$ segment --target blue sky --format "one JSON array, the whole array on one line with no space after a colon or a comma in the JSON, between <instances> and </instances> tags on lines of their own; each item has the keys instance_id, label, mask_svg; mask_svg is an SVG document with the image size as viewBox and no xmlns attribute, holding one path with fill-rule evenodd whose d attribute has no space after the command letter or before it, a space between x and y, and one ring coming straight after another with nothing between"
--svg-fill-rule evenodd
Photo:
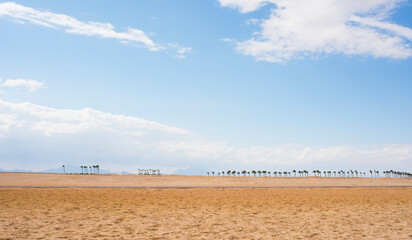
<instances>
[{"instance_id":1,"label":"blue sky","mask_svg":"<svg viewBox=\"0 0 412 240\"><path fill-rule=\"evenodd\" d=\"M98 164L116 170L134 171L143 167L155 167L170 172L185 168L190 174L203 169L223 170L229 168L248 169L258 168L277 169L307 168L386 169L412 170L412 60L412 30L412 1L370 0L358 1L304 1L262 0L152 1L30 1L0 2L0 101L0 168L20 168L40 170L63 165Z\"/></svg>"}]
</instances>

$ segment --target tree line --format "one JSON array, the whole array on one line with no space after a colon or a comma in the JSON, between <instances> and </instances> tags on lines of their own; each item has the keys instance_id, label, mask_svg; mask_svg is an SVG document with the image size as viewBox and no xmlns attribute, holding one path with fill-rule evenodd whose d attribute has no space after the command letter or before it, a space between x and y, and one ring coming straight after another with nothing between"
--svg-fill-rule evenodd
<instances>
[{"instance_id":1,"label":"tree line","mask_svg":"<svg viewBox=\"0 0 412 240\"><path fill-rule=\"evenodd\" d=\"M330 171L312 170L312 175L306 170L278 171L256 170L248 171L244 170L240 171L232 170L225 171L213 171L207 172L208 177L209 176L226 176L241 177L239 176L248 177L272 177L307 177L312 176L317 177L358 177L364 178L368 177L373 178L380 178L380 170L369 170L369 172L364 172L356 170L350 170L346 171L342 170L336 171ZM386 170L388 171L383 171L384 177L389 178L412 178L412 173L390 170Z\"/></svg>"},{"instance_id":2,"label":"tree line","mask_svg":"<svg viewBox=\"0 0 412 240\"><path fill-rule=\"evenodd\" d=\"M80 166L81 170L81 174L100 174L100 166L98 165L94 165L92 166ZM63 173L66 173L66 166L64 165L62 165L63 171Z\"/></svg>"}]
</instances>

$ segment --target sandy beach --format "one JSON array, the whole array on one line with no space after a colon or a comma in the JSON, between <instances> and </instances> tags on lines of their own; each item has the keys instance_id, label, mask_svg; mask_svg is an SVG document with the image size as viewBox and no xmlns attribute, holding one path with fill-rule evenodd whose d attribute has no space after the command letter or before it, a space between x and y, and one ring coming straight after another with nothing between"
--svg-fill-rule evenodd
<instances>
[{"instance_id":1,"label":"sandy beach","mask_svg":"<svg viewBox=\"0 0 412 240\"><path fill-rule=\"evenodd\" d=\"M256 178L177 176L98 175L93 176L49 174L0 173L0 228L0 239L310 239L412 239L412 195L411 180L401 179L334 179L312 178L308 179ZM172 188L117 188L114 186L133 187L173 187L195 187L186 189ZM26 188L29 186L42 186L48 188ZM278 186L288 188L253 188ZM309 188L322 185L328 188ZM237 186L250 188L226 188ZM211 186L217 188L195 188Z\"/></svg>"}]
</instances>

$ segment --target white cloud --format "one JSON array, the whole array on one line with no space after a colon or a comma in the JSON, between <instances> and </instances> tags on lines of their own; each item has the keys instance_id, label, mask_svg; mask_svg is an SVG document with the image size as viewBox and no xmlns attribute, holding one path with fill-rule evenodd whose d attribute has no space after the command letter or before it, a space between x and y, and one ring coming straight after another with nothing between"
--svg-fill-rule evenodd
<instances>
[{"instance_id":1,"label":"white cloud","mask_svg":"<svg viewBox=\"0 0 412 240\"><path fill-rule=\"evenodd\" d=\"M123 43L133 43L142 44L150 50L155 51L166 49L166 45L162 44L156 43L145 34L142 30L130 27L128 27L126 32L118 32L112 24L108 23L92 22L94 21L84 22L70 16L62 14L58 14L47 11L41 11L20 5L13 2L6 2L4 3L0 3L0 17L6 17L20 24L29 23L40 25L46 27L57 29L64 29L67 33L91 36L98 36L104 38L111 38L120 40Z\"/></svg>"},{"instance_id":2,"label":"white cloud","mask_svg":"<svg viewBox=\"0 0 412 240\"><path fill-rule=\"evenodd\" d=\"M271 169L276 170L297 168L304 169L383 169L387 168L396 169L412 170L412 144L394 144L371 146L336 146L317 148L295 144L288 144L276 146L253 146L240 148L232 146L224 142L208 141L199 136L193 134L187 130L135 117L108 113L87 108L79 110L50 108L29 103L14 103L0 100L0 167L5 168L29 168L35 170L43 170L61 164L75 165L86 164L100 164L104 168L118 171L125 170L133 172L142 167L154 167L164 169L180 169L197 167L216 170L233 169Z\"/></svg>"},{"instance_id":3,"label":"white cloud","mask_svg":"<svg viewBox=\"0 0 412 240\"><path fill-rule=\"evenodd\" d=\"M6 87L17 88L24 88L31 92L38 90L44 87L45 82L41 82L30 79L8 79L1 84L1 80L0 82L0 86Z\"/></svg>"},{"instance_id":4,"label":"white cloud","mask_svg":"<svg viewBox=\"0 0 412 240\"><path fill-rule=\"evenodd\" d=\"M265 5L269 2L273 2L275 1L265 0L219 0L219 1L222 6L227 7L238 8L240 12L245 13L251 12L256 10L261 7Z\"/></svg>"},{"instance_id":5,"label":"white cloud","mask_svg":"<svg viewBox=\"0 0 412 240\"><path fill-rule=\"evenodd\" d=\"M242 13L254 11L267 3L271 3L272 11L269 18L261 20L259 34L245 41L238 42L237 50L241 53L255 57L257 60L273 62L284 62L295 59L318 56L324 54L339 54L372 56L376 58L383 58L405 59L412 56L412 50L410 45L412 29L389 22L389 14L404 1L400 0L344 0L272 0L268 1L260 0L253 1L233 0L220 0L221 5L239 9Z\"/></svg>"},{"instance_id":6,"label":"white cloud","mask_svg":"<svg viewBox=\"0 0 412 240\"><path fill-rule=\"evenodd\" d=\"M253 18L251 19L246 20L246 25L255 25L259 23L261 21L259 19Z\"/></svg>"},{"instance_id":7,"label":"white cloud","mask_svg":"<svg viewBox=\"0 0 412 240\"><path fill-rule=\"evenodd\" d=\"M0 100L0 106L4 111L8 110L20 116L25 116L26 125L31 129L40 131L47 135L63 133L76 133L82 131L88 131L93 130L106 131L123 135L132 135L137 131L151 131L175 134L187 135L191 133L186 130L161 124L143 119L121 115L116 115L86 108L81 110L75 110L65 109L61 110L37 105L26 102L27 103L13 103Z\"/></svg>"}]
</instances>

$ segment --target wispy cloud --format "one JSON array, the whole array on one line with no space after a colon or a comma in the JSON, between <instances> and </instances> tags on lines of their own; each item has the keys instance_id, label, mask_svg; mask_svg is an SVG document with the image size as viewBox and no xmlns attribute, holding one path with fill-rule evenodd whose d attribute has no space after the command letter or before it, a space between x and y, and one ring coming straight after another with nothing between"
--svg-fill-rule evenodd
<instances>
[{"instance_id":1,"label":"wispy cloud","mask_svg":"<svg viewBox=\"0 0 412 240\"><path fill-rule=\"evenodd\" d=\"M250 19L246 20L246 25L254 25L258 24L260 20L255 18Z\"/></svg>"},{"instance_id":2,"label":"wispy cloud","mask_svg":"<svg viewBox=\"0 0 412 240\"><path fill-rule=\"evenodd\" d=\"M234 40L230 38L224 38L222 39L221 40L221 41L228 42L233 42Z\"/></svg>"},{"instance_id":3,"label":"wispy cloud","mask_svg":"<svg viewBox=\"0 0 412 240\"><path fill-rule=\"evenodd\" d=\"M371 56L378 58L406 59L412 56L412 50L410 45L412 29L390 22L390 13L401 4L404 0L348 0L344 1L336 0L219 0L222 6L236 8L243 13L252 12L265 5L271 6L272 10L269 18L261 20L260 25L261 29L259 33L250 39L237 43L237 50L241 53L252 56L257 60L273 62L286 62L290 60L311 57L317 57L323 54L338 54Z\"/></svg>"},{"instance_id":4,"label":"wispy cloud","mask_svg":"<svg viewBox=\"0 0 412 240\"><path fill-rule=\"evenodd\" d=\"M211 169L254 169L258 168L267 169L316 168L322 169L330 167L348 169L388 168L412 170L412 144L394 144L371 146L334 146L319 148L294 144L287 144L275 146L266 146L234 147L224 142L206 140L184 129L155 122L131 116L119 115L95 110L88 108L77 110L52 108L29 103L16 103L0 100L0 157L0 164L5 168L16 168L24 166L36 170L46 169L57 164L63 163L77 165L97 162L113 170L119 171L127 169L132 172L142 166L154 166L164 169L181 169L189 167L206 166Z\"/></svg>"},{"instance_id":5,"label":"wispy cloud","mask_svg":"<svg viewBox=\"0 0 412 240\"><path fill-rule=\"evenodd\" d=\"M31 79L8 79L5 81L3 83L1 77L0 79L0 87L16 88L20 88L25 89L30 92L33 92L38 90L42 88L44 88L45 83L43 80L42 82Z\"/></svg>"},{"instance_id":6,"label":"wispy cloud","mask_svg":"<svg viewBox=\"0 0 412 240\"><path fill-rule=\"evenodd\" d=\"M84 22L70 16L62 14L58 14L47 11L42 11L38 10L11 2L0 3L0 17L8 18L18 23L24 24L25 23L30 23L39 25L50 28L61 29L68 33L90 36L96 36L104 38L111 38L120 40L123 43L130 43L142 45L152 51L159 51L167 48L167 44L156 43L145 34L142 30L130 27L127 28L127 31L122 32L116 31L114 26L110 23L92 22L94 21Z\"/></svg>"},{"instance_id":7,"label":"wispy cloud","mask_svg":"<svg viewBox=\"0 0 412 240\"><path fill-rule=\"evenodd\" d=\"M178 54L177 57L180 58L185 58L187 54L192 52L192 48L188 47L181 46L177 44L168 44L169 47L176 50L177 54Z\"/></svg>"}]
</instances>

